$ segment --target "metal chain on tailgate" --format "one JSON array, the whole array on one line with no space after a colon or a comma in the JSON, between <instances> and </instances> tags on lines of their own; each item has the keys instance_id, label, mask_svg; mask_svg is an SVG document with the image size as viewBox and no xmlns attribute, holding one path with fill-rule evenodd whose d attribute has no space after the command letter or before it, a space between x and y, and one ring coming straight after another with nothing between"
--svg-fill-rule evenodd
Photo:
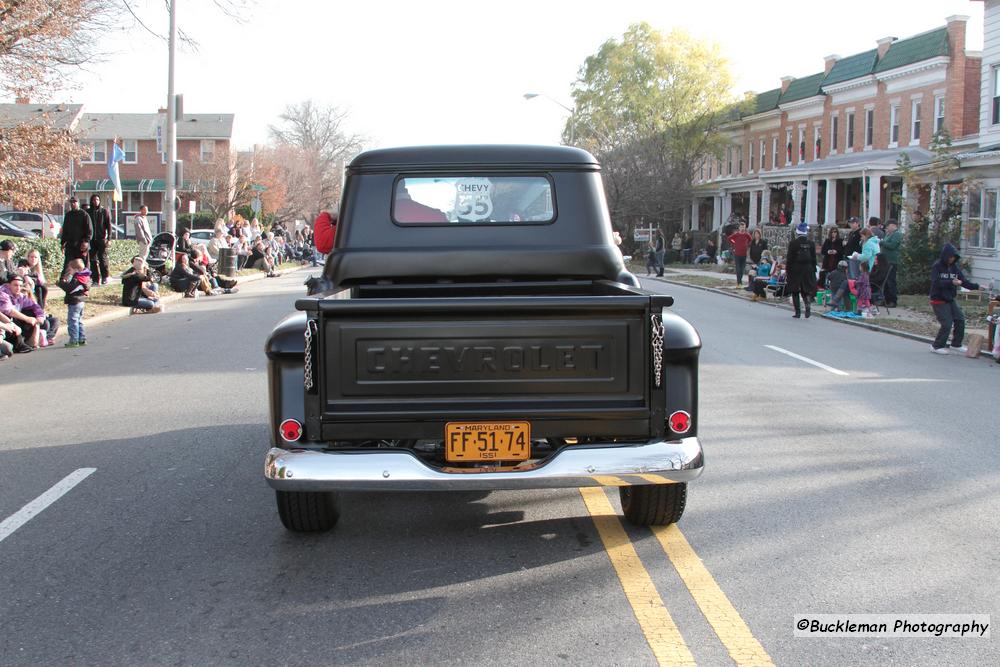
<instances>
[{"instance_id":1,"label":"metal chain on tailgate","mask_svg":"<svg viewBox=\"0 0 1000 667\"><path fill-rule=\"evenodd\" d=\"M663 325L660 317L655 314L651 314L651 344L655 386L659 388L662 383L663 339Z\"/></svg>"},{"instance_id":2,"label":"metal chain on tailgate","mask_svg":"<svg viewBox=\"0 0 1000 667\"><path fill-rule=\"evenodd\" d=\"M304 361L304 383L306 391L312 391L314 386L312 349L313 339L319 329L315 320L308 320L305 332Z\"/></svg>"}]
</instances>

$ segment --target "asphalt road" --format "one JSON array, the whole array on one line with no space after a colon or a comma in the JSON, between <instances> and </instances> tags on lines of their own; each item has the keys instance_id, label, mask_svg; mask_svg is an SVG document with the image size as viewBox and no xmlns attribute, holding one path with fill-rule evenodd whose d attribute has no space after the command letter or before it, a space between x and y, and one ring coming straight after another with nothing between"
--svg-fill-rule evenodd
<instances>
[{"instance_id":1,"label":"asphalt road","mask_svg":"<svg viewBox=\"0 0 1000 667\"><path fill-rule=\"evenodd\" d=\"M931 355L923 344L822 320L791 320L789 312L650 280L649 287L677 296L676 310L696 324L703 338L700 423L709 468L690 488L689 505L679 529L697 556L681 564L648 529L626 528L627 540L609 548L578 490L451 494L347 495L338 529L322 536L291 535L282 529L260 470L267 443L263 340L301 291L302 273L250 285L236 295L182 302L159 316L141 316L93 329L83 350L47 349L0 364L3 426L0 432L0 522L14 515L74 471L87 476L13 532L0 533L0 665L100 664L652 664L668 639L649 637L634 595L636 566L656 588L643 592L662 604L697 664L733 664L732 637L713 608L699 606L705 591L680 575L702 565L771 661L780 665L995 664L995 640L794 638L793 615L811 613L999 613L1000 457L996 400L1000 366L986 361ZM618 577L630 543L638 557L630 579ZM827 365L824 370L766 345Z\"/></svg>"}]
</instances>

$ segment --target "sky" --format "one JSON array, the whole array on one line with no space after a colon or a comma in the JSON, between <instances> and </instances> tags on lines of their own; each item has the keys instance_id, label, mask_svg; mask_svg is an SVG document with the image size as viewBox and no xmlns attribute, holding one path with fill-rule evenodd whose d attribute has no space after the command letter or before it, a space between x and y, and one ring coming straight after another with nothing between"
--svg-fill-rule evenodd
<instances>
[{"instance_id":1,"label":"sky","mask_svg":"<svg viewBox=\"0 0 1000 667\"><path fill-rule=\"evenodd\" d=\"M888 36L903 38L942 26L949 15L968 15L967 49L983 49L983 2L964 0L841 0L832 4L792 0L611 1L515 0L499 3L442 0L334 2L306 0L248 0L240 21L224 15L211 0L177 0L178 24L198 42L198 49L185 48L178 54L176 91L184 94L184 109L192 113L235 113L234 142L240 150L268 140L268 129L287 105L309 99L348 110L348 129L364 136L368 147L466 143L558 143L571 101L570 88L584 60L610 38L619 38L631 23L643 21L666 33L676 26L720 45L736 80L733 93L777 88L783 75L802 77L822 71L824 55L847 56L876 47L876 39ZM104 36L108 58L70 76L74 87L64 91L59 101L83 103L87 112L154 112L166 102L167 50L165 42L137 26ZM136 12L151 29L166 35L168 17L162 0L131 0ZM537 93L541 96L526 101L524 93Z\"/></svg>"}]
</instances>

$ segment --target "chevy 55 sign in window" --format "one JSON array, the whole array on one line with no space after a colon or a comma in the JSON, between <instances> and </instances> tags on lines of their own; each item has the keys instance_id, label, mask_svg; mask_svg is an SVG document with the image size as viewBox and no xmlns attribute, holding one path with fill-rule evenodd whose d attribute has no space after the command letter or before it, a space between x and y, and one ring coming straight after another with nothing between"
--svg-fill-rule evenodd
<instances>
[{"instance_id":1,"label":"chevy 55 sign in window","mask_svg":"<svg viewBox=\"0 0 1000 667\"><path fill-rule=\"evenodd\" d=\"M466 175L468 176L406 177L398 180L394 191L393 220L401 224L489 224L548 223L554 220L554 201L551 182L543 176L498 176Z\"/></svg>"}]
</instances>

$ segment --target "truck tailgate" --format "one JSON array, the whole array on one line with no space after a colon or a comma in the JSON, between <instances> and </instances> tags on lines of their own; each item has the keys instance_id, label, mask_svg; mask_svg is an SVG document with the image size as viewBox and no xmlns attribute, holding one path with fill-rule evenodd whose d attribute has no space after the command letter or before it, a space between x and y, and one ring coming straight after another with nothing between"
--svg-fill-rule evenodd
<instances>
[{"instance_id":1,"label":"truck tailgate","mask_svg":"<svg viewBox=\"0 0 1000 667\"><path fill-rule=\"evenodd\" d=\"M606 435L646 437L650 432L649 317L661 297L631 294L619 296L578 296L301 300L298 307L308 311L315 331L308 361L322 368L306 400L307 431L321 433L323 439L374 438L440 438L446 421L465 420L519 419L530 421L536 437Z\"/></svg>"}]
</instances>

